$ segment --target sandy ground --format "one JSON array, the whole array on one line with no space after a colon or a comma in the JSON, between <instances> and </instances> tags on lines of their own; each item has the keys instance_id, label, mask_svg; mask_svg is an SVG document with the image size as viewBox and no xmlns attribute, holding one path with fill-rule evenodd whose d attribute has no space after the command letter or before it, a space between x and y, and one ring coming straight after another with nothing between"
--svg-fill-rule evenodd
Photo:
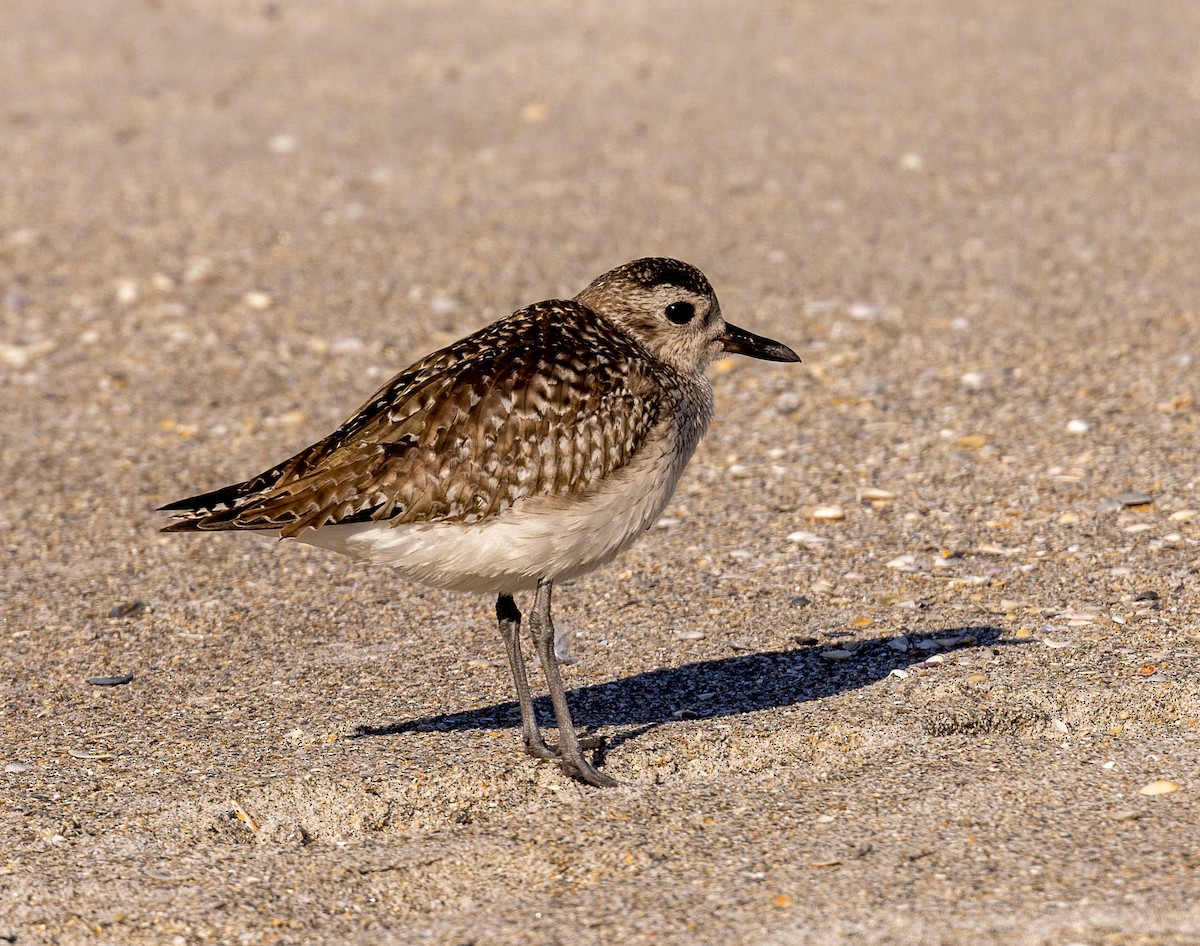
<instances>
[{"instance_id":1,"label":"sandy ground","mask_svg":"<svg viewBox=\"0 0 1200 946\"><path fill-rule=\"evenodd\" d=\"M0 648L0 942L33 943L980 943L1115 946L1200 942L1200 428L1200 8L1193 2L763 2L740 14L722 3L51 2L6 2L0 48ZM660 526L614 566L558 591L557 612L580 660L564 670L580 722L607 737L602 763L623 787L594 791L519 753L516 716L490 601L429 591L307 548L227 536L159 536L155 505L248 475L328 432L395 369L524 303L575 292L607 267L647 254L678 255L707 271L731 320L794 345L804 364L718 363L716 421Z\"/></svg>"}]
</instances>

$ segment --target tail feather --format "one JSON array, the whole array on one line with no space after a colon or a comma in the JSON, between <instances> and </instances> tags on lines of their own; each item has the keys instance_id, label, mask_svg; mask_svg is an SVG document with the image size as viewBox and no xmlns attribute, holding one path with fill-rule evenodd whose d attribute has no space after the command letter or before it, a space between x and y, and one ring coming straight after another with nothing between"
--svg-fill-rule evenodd
<instances>
[{"instance_id":1,"label":"tail feather","mask_svg":"<svg viewBox=\"0 0 1200 946\"><path fill-rule=\"evenodd\" d=\"M253 480L229 485L215 490L189 497L161 506L157 511L177 513L172 522L162 528L161 532L187 532L231 530L236 529L279 528L266 523L260 525L248 524L234 521L241 511L239 507L248 494Z\"/></svg>"},{"instance_id":2,"label":"tail feather","mask_svg":"<svg viewBox=\"0 0 1200 946\"><path fill-rule=\"evenodd\" d=\"M167 512L189 512L214 511L222 507L232 507L240 497L244 496L249 481L229 485L204 493L189 497L158 507L158 511Z\"/></svg>"}]
</instances>

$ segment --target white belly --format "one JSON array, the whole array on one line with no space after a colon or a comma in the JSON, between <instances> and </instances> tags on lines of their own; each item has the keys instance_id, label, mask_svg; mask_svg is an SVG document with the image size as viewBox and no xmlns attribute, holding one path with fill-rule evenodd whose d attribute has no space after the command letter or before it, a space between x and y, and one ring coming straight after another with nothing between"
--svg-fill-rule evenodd
<instances>
[{"instance_id":1,"label":"white belly","mask_svg":"<svg viewBox=\"0 0 1200 946\"><path fill-rule=\"evenodd\" d=\"M339 552L369 563L391 565L410 580L445 589L476 592L505 593L535 588L539 578L570 579L608 562L631 545L664 510L703 430L703 426L684 437L666 436L651 439L633 461L597 489L573 498L541 497L522 501L495 518L475 524L436 523L391 525L386 522L329 525L302 533L298 541Z\"/></svg>"}]
</instances>

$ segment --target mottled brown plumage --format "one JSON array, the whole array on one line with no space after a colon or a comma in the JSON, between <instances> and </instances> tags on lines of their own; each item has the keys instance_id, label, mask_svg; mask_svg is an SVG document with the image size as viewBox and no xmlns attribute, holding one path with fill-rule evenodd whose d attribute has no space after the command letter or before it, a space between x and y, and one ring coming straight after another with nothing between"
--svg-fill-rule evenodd
<instances>
[{"instance_id":1,"label":"mottled brown plumage","mask_svg":"<svg viewBox=\"0 0 1200 946\"><path fill-rule=\"evenodd\" d=\"M530 306L426 358L391 380L330 436L248 481L163 507L190 510L192 515L167 527L169 531L248 529L277 530L286 538L330 524L367 521L476 523L530 497L579 494L628 463L684 381L673 367L655 361L638 342L610 330L577 301L549 301Z\"/></svg>"},{"instance_id":2,"label":"mottled brown plumage","mask_svg":"<svg viewBox=\"0 0 1200 946\"><path fill-rule=\"evenodd\" d=\"M164 531L264 530L396 568L403 576L439 587L497 593L497 615L517 690L526 751L558 761L566 771L596 786L616 784L584 758L573 728L554 651L550 598L554 579L582 574L607 562L629 546L659 516L712 416L712 390L703 370L725 351L778 361L798 361L790 348L726 324L711 286L699 270L673 259L649 258L626 264L601 276L574 298L531 305L422 360L392 379L336 431L282 463L248 480L162 507L179 515ZM517 633L521 616L511 594L526 588L538 589L530 625L543 664L561 739L558 749L545 744L537 724Z\"/></svg>"}]
</instances>

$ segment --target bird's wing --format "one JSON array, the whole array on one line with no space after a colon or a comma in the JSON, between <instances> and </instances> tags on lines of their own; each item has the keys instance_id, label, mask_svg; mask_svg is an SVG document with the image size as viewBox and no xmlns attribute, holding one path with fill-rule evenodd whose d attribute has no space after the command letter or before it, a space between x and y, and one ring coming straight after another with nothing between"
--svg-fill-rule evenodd
<instances>
[{"instance_id":1,"label":"bird's wing","mask_svg":"<svg viewBox=\"0 0 1200 946\"><path fill-rule=\"evenodd\" d=\"M568 494L588 490L630 461L661 417L664 405L653 373L660 370L634 342L597 323L595 316L575 301L553 301L528 307L421 361L389 382L332 435L250 480L162 507L185 513L164 531L278 529L284 537L332 523L388 520L394 523L481 521L528 497Z\"/></svg>"}]
</instances>

